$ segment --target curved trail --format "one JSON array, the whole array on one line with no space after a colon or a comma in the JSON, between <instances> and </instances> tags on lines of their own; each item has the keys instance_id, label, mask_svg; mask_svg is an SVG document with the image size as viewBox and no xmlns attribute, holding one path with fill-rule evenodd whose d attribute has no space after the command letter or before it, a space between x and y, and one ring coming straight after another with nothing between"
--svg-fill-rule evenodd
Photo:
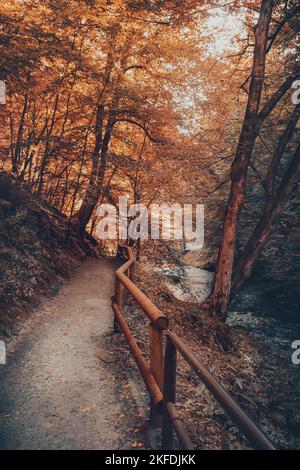
<instances>
[{"instance_id":1,"label":"curved trail","mask_svg":"<svg viewBox=\"0 0 300 470\"><path fill-rule=\"evenodd\" d=\"M120 417L128 416L128 410L123 410L126 406L118 397L114 376L99 358L99 347L101 356L101 338L112 331L112 321L111 301L114 267L111 261L89 259L83 263L70 282L64 285L56 297L50 300L35 314L29 332L19 338L15 353L10 355L6 366L0 366L0 449L117 449L124 446L126 439L126 422L122 424ZM109 355L109 351L103 353Z\"/></svg>"}]
</instances>

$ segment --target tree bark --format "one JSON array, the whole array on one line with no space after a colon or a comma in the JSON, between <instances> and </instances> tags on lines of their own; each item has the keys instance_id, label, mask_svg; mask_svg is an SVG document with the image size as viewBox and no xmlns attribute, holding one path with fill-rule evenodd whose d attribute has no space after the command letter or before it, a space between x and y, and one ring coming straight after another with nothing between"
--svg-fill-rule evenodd
<instances>
[{"instance_id":1,"label":"tree bark","mask_svg":"<svg viewBox=\"0 0 300 470\"><path fill-rule=\"evenodd\" d=\"M98 202L102 189L103 182L105 174L107 155L109 147L114 120L110 112L108 118L103 139L102 138L102 133L104 113L104 107L99 104L97 112L95 131L95 145L92 160L92 168L88 187L80 208L74 218L78 220L80 234L83 234L88 223Z\"/></svg>"},{"instance_id":2,"label":"tree bark","mask_svg":"<svg viewBox=\"0 0 300 470\"><path fill-rule=\"evenodd\" d=\"M13 174L17 175L18 171L18 165L20 158L21 153L23 136L24 126L25 119L28 107L28 94L26 93L24 98L24 102L23 109L21 115L18 131L15 148L15 150L12 154L12 170ZM11 124L11 128L13 133L13 124ZM12 137L12 143L13 141L13 135ZM13 122L11 119L11 123Z\"/></svg>"},{"instance_id":3,"label":"tree bark","mask_svg":"<svg viewBox=\"0 0 300 470\"><path fill-rule=\"evenodd\" d=\"M49 154L50 138L51 138L55 122L55 117L57 112L59 99L59 94L57 93L54 104L50 128L47 134L46 142L44 151L41 164L39 175L39 180L38 185L37 194L41 194L43 190L44 175L45 175L46 168L48 161Z\"/></svg>"},{"instance_id":4,"label":"tree bark","mask_svg":"<svg viewBox=\"0 0 300 470\"><path fill-rule=\"evenodd\" d=\"M266 53L268 39L268 35L274 0L262 0L259 18L255 31L255 42L252 74L247 105L243 125L238 144L235 158L231 168L231 188L225 216L223 231L219 252L217 265L211 297L211 310L214 315L225 321L227 308L229 302L231 287L231 281L237 234L237 228L240 212L243 202L245 193L247 173L251 155L257 134L256 126L261 98L262 88L264 80Z\"/></svg>"}]
</instances>

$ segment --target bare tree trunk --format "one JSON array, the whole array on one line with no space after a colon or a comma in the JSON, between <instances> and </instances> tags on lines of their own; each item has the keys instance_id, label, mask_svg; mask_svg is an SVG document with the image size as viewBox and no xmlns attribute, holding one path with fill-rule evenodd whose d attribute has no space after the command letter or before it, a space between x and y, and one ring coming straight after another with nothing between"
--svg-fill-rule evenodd
<instances>
[{"instance_id":1,"label":"bare tree trunk","mask_svg":"<svg viewBox=\"0 0 300 470\"><path fill-rule=\"evenodd\" d=\"M14 159L14 125L13 114L11 111L9 115L10 117L10 152L11 156L12 172L15 173L16 171L16 169Z\"/></svg>"},{"instance_id":2,"label":"bare tree trunk","mask_svg":"<svg viewBox=\"0 0 300 470\"><path fill-rule=\"evenodd\" d=\"M66 168L65 173L65 179L63 195L60 204L60 208L59 208L62 213L65 205L65 202L67 197L69 186L69 175L68 168Z\"/></svg>"},{"instance_id":3,"label":"bare tree trunk","mask_svg":"<svg viewBox=\"0 0 300 470\"><path fill-rule=\"evenodd\" d=\"M57 205L52 203L54 202L52 201L57 200L57 196L59 191L60 181L61 178L60 175L56 178L56 182L53 182L49 191L47 195L47 198L50 204L53 205Z\"/></svg>"},{"instance_id":4,"label":"bare tree trunk","mask_svg":"<svg viewBox=\"0 0 300 470\"><path fill-rule=\"evenodd\" d=\"M266 53L268 38L269 26L271 18L274 0L262 0L259 18L255 31L255 42L251 81L250 86L247 106L235 158L231 168L231 188L224 222L223 233L220 246L217 265L211 297L211 312L222 320L226 320L226 312L229 301L231 288L231 281L237 234L237 228L240 212L243 202L245 193L247 173L251 155L257 134L256 124L257 124L262 88L264 80Z\"/></svg>"},{"instance_id":5,"label":"bare tree trunk","mask_svg":"<svg viewBox=\"0 0 300 470\"><path fill-rule=\"evenodd\" d=\"M30 158L28 172L27 183L29 187L29 188L31 192L32 186L32 180L31 182L32 176L32 170L33 158L35 154L33 150L30 154Z\"/></svg>"},{"instance_id":6,"label":"bare tree trunk","mask_svg":"<svg viewBox=\"0 0 300 470\"><path fill-rule=\"evenodd\" d=\"M57 93L55 100L54 105L51 122L49 132L48 130L45 147L41 163L37 193L41 194L43 187L44 173L45 175L46 167L48 162L50 139L51 138L54 126L56 113L57 111L59 98L59 94Z\"/></svg>"},{"instance_id":7,"label":"bare tree trunk","mask_svg":"<svg viewBox=\"0 0 300 470\"><path fill-rule=\"evenodd\" d=\"M76 198L78 193L80 183L80 179L82 175L82 172L85 158L86 154L88 138L90 131L90 129L94 114L94 112L93 112L86 130L83 146L79 171L78 170L77 176L74 193L72 198L71 201L71 205L70 212L68 220L68 224L65 237L66 241L68 239L70 232L71 224L73 216L75 206L76 202Z\"/></svg>"},{"instance_id":8,"label":"bare tree trunk","mask_svg":"<svg viewBox=\"0 0 300 470\"><path fill-rule=\"evenodd\" d=\"M101 206L109 190L111 182L116 173L117 167L115 166L109 178L107 183L104 188L102 188L100 201L97 203L97 207ZM93 236L93 232L96 225L97 219L97 211L94 210L94 216L92 217L92 221L90 229L90 235Z\"/></svg>"},{"instance_id":9,"label":"bare tree trunk","mask_svg":"<svg viewBox=\"0 0 300 470\"><path fill-rule=\"evenodd\" d=\"M18 179L19 181L23 181L28 166L30 162L31 156L30 148L31 140L33 136L34 131L32 128L28 133L26 147L25 157L24 159L22 168L19 174Z\"/></svg>"},{"instance_id":10,"label":"bare tree trunk","mask_svg":"<svg viewBox=\"0 0 300 470\"><path fill-rule=\"evenodd\" d=\"M87 190L80 208L75 217L78 221L80 233L83 234L97 204L102 191L103 182L105 174L107 157L114 121L111 115L109 115L104 136L102 141L103 110L102 106L98 108L97 116L95 149L94 147L93 157L92 170Z\"/></svg>"},{"instance_id":11,"label":"bare tree trunk","mask_svg":"<svg viewBox=\"0 0 300 470\"><path fill-rule=\"evenodd\" d=\"M17 137L14 152L12 150L12 171L16 176L18 172L18 165L20 157L21 152L23 135L25 118L26 116L28 105L28 95L26 92L24 99L24 103L22 112L19 125ZM12 131L10 132L13 132L13 125L12 116L11 119L11 127ZM13 135L12 137L12 143L13 141Z\"/></svg>"}]
</instances>

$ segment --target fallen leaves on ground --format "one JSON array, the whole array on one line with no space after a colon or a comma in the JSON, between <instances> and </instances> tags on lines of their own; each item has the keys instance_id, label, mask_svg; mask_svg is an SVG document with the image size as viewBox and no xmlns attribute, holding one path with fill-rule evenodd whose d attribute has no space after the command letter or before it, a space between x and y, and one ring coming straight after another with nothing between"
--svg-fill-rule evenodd
<instances>
[{"instance_id":1,"label":"fallen leaves on ground","mask_svg":"<svg viewBox=\"0 0 300 470\"><path fill-rule=\"evenodd\" d=\"M85 407L80 409L80 412L84 414L88 413L92 410L96 408L96 404L90 404Z\"/></svg>"}]
</instances>

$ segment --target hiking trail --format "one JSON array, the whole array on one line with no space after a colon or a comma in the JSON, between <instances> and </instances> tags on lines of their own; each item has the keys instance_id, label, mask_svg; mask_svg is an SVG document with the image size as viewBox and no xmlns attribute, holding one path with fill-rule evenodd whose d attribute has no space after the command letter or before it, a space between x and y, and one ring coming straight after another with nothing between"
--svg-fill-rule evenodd
<instances>
[{"instance_id":1,"label":"hiking trail","mask_svg":"<svg viewBox=\"0 0 300 470\"><path fill-rule=\"evenodd\" d=\"M42 307L37 310L28 322L32 323L26 332L17 339L14 351L8 352L7 364L0 369L0 449L114 449L123 448L128 438L128 410L125 403L118 395L117 378L102 361L108 363L110 351L103 351L101 344L104 336L112 333L113 317L111 306L111 297L113 288L114 262L107 260L87 259L79 268L71 280L64 285L56 296L46 301Z\"/></svg>"}]
</instances>

